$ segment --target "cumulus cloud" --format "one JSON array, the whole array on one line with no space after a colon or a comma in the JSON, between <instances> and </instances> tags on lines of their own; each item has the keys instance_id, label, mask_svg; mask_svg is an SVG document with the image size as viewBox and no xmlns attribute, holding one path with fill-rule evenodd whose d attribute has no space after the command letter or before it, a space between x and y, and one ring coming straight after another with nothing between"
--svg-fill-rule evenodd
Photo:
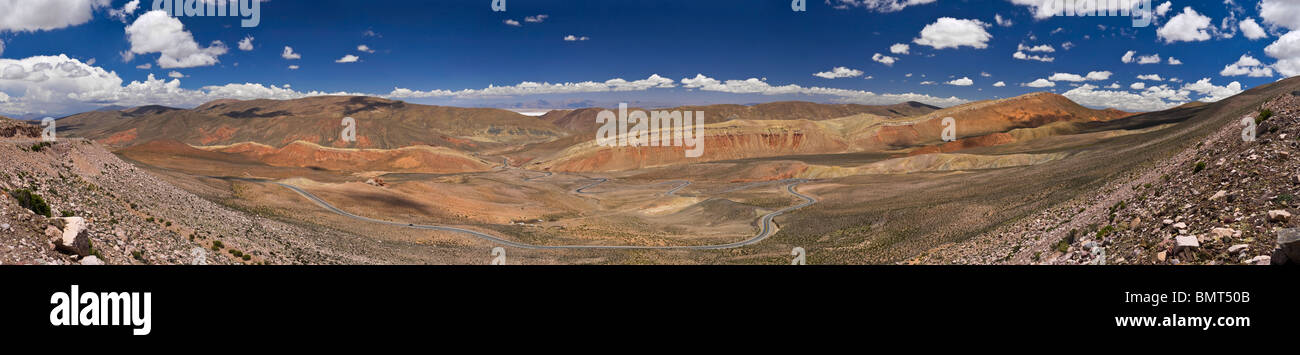
<instances>
[{"instance_id":1,"label":"cumulus cloud","mask_svg":"<svg viewBox=\"0 0 1300 355\"><path fill-rule=\"evenodd\" d=\"M124 28L131 46L130 51L134 55L154 53L160 53L157 63L161 68L187 68L213 65L219 62L218 57L228 52L226 46L221 41L213 41L209 47L200 47L178 19L168 16L164 11L156 10L145 13L137 18L134 23Z\"/></svg>"},{"instance_id":2,"label":"cumulus cloud","mask_svg":"<svg viewBox=\"0 0 1300 355\"><path fill-rule=\"evenodd\" d=\"M1013 25L1014 24L1011 20L1003 18L1000 14L995 14L995 23L1000 26L1005 27L1009 27Z\"/></svg>"},{"instance_id":3,"label":"cumulus cloud","mask_svg":"<svg viewBox=\"0 0 1300 355\"><path fill-rule=\"evenodd\" d=\"M1253 40L1265 38L1269 36L1265 30L1252 18L1248 18L1240 22L1239 27L1244 36L1248 39Z\"/></svg>"},{"instance_id":4,"label":"cumulus cloud","mask_svg":"<svg viewBox=\"0 0 1300 355\"><path fill-rule=\"evenodd\" d=\"M910 45L901 43L895 43L890 48L890 52L893 54L900 54L905 55L909 54L910 50Z\"/></svg>"},{"instance_id":5,"label":"cumulus cloud","mask_svg":"<svg viewBox=\"0 0 1300 355\"><path fill-rule=\"evenodd\" d=\"M1016 51L1018 52L1013 53L1013 58L1023 60L1031 60L1045 62L1053 62L1055 58L1048 56L1030 55L1025 53L1021 51Z\"/></svg>"},{"instance_id":6,"label":"cumulus cloud","mask_svg":"<svg viewBox=\"0 0 1300 355\"><path fill-rule=\"evenodd\" d=\"M21 59L0 59L0 89L9 99L0 104L0 112L18 113L61 114L91 110L104 105L138 106L156 104L177 107L192 107L202 103L218 99L289 99L322 95L345 95L354 93L299 92L282 88L251 83L206 86L196 90L180 88L180 79L165 80L149 75L147 80L126 83L114 72L90 65L64 55L52 56L38 56ZM168 74L179 77L180 73Z\"/></svg>"},{"instance_id":7,"label":"cumulus cloud","mask_svg":"<svg viewBox=\"0 0 1300 355\"><path fill-rule=\"evenodd\" d=\"M251 51L255 48L252 43L255 37L250 36L246 36L245 38L239 41L237 46L240 50L245 51Z\"/></svg>"},{"instance_id":8,"label":"cumulus cloud","mask_svg":"<svg viewBox=\"0 0 1300 355\"><path fill-rule=\"evenodd\" d=\"M1055 73L1046 80L1055 81L1081 82L1088 81L1092 81L1107 80L1111 77L1112 73L1108 71L1092 71L1086 75L1082 75L1067 73Z\"/></svg>"},{"instance_id":9,"label":"cumulus cloud","mask_svg":"<svg viewBox=\"0 0 1300 355\"><path fill-rule=\"evenodd\" d=\"M869 10L883 13L896 12L910 6L928 4L933 3L938 0L833 0L826 0L826 4L831 5L836 9L861 8L865 8Z\"/></svg>"},{"instance_id":10,"label":"cumulus cloud","mask_svg":"<svg viewBox=\"0 0 1300 355\"><path fill-rule=\"evenodd\" d=\"M1182 65L1183 63L1182 61L1177 59L1173 57L1168 57L1166 62L1170 65Z\"/></svg>"},{"instance_id":11,"label":"cumulus cloud","mask_svg":"<svg viewBox=\"0 0 1300 355\"><path fill-rule=\"evenodd\" d=\"M111 6L110 0L38 0L34 1L2 0L0 4L0 31L26 32L45 31L83 24L89 21L93 16L93 12L97 9Z\"/></svg>"},{"instance_id":12,"label":"cumulus cloud","mask_svg":"<svg viewBox=\"0 0 1300 355\"><path fill-rule=\"evenodd\" d=\"M1284 76L1288 77L1300 75L1300 31L1291 31L1281 37L1275 42L1265 48L1265 53L1269 56L1279 60L1273 66L1276 71Z\"/></svg>"},{"instance_id":13,"label":"cumulus cloud","mask_svg":"<svg viewBox=\"0 0 1300 355\"><path fill-rule=\"evenodd\" d=\"M294 60L301 59L301 54L295 53L293 49L289 46L285 46L282 52L282 58L289 60Z\"/></svg>"},{"instance_id":14,"label":"cumulus cloud","mask_svg":"<svg viewBox=\"0 0 1300 355\"><path fill-rule=\"evenodd\" d=\"M1177 88L1166 85L1148 86L1143 83L1135 83L1129 87L1139 92L1133 92L1118 90L1100 90L1095 86L1086 84L1062 94L1080 104L1093 107L1111 107L1128 111L1156 111L1171 108L1191 101L1193 95L1201 95L1198 101L1207 102L1214 102L1243 92L1241 84L1235 81L1223 86L1214 85L1208 77L1193 83L1189 83Z\"/></svg>"},{"instance_id":15,"label":"cumulus cloud","mask_svg":"<svg viewBox=\"0 0 1300 355\"><path fill-rule=\"evenodd\" d=\"M183 78L187 77L187 76L177 71L173 71L169 72L168 77L173 78Z\"/></svg>"},{"instance_id":16,"label":"cumulus cloud","mask_svg":"<svg viewBox=\"0 0 1300 355\"><path fill-rule=\"evenodd\" d=\"M969 86L973 85L973 80L967 77L963 77L961 78L946 82L946 84L956 86Z\"/></svg>"},{"instance_id":17,"label":"cumulus cloud","mask_svg":"<svg viewBox=\"0 0 1300 355\"><path fill-rule=\"evenodd\" d=\"M1164 79L1157 74L1148 74L1146 75L1139 75L1138 74L1137 79L1141 80L1156 81L1163 81Z\"/></svg>"},{"instance_id":18,"label":"cumulus cloud","mask_svg":"<svg viewBox=\"0 0 1300 355\"><path fill-rule=\"evenodd\" d=\"M886 56L879 53L876 53L872 56L872 60L886 65L891 66L897 61L897 57Z\"/></svg>"},{"instance_id":19,"label":"cumulus cloud","mask_svg":"<svg viewBox=\"0 0 1300 355\"><path fill-rule=\"evenodd\" d=\"M1260 15L1264 22L1271 25L1282 27L1292 30L1300 30L1300 3L1292 0L1262 0L1259 5Z\"/></svg>"},{"instance_id":20,"label":"cumulus cloud","mask_svg":"<svg viewBox=\"0 0 1300 355\"><path fill-rule=\"evenodd\" d=\"M540 14L538 15L525 17L525 22L532 23L540 23L546 20L549 16L549 15L544 14Z\"/></svg>"},{"instance_id":21,"label":"cumulus cloud","mask_svg":"<svg viewBox=\"0 0 1300 355\"><path fill-rule=\"evenodd\" d=\"M5 44L3 40L1 38L0 40L0 55L3 55Z\"/></svg>"},{"instance_id":22,"label":"cumulus cloud","mask_svg":"<svg viewBox=\"0 0 1300 355\"><path fill-rule=\"evenodd\" d=\"M1157 64L1161 62L1161 58L1158 53L1146 56L1138 56L1137 63L1141 65L1144 64Z\"/></svg>"},{"instance_id":23,"label":"cumulus cloud","mask_svg":"<svg viewBox=\"0 0 1300 355\"><path fill-rule=\"evenodd\" d=\"M140 0L131 0L125 4L121 9L111 9L109 12L109 17L116 18L124 23L126 22L128 17L136 12L139 8Z\"/></svg>"},{"instance_id":24,"label":"cumulus cloud","mask_svg":"<svg viewBox=\"0 0 1300 355\"><path fill-rule=\"evenodd\" d=\"M958 19L950 17L943 17L924 27L921 32L919 37L912 41L917 44L928 46L936 49L957 48L964 46L968 46L978 49L985 49L992 36L985 30L989 25L979 20L967 19Z\"/></svg>"},{"instance_id":25,"label":"cumulus cloud","mask_svg":"<svg viewBox=\"0 0 1300 355\"><path fill-rule=\"evenodd\" d=\"M1244 75L1252 77L1273 77L1274 73L1273 69L1263 65L1263 63L1248 54L1243 54L1237 62L1227 65L1220 73L1221 76L1240 76Z\"/></svg>"},{"instance_id":26,"label":"cumulus cloud","mask_svg":"<svg viewBox=\"0 0 1300 355\"><path fill-rule=\"evenodd\" d=\"M815 76L827 79L845 78L852 77L857 77L863 75L862 71L845 67L834 67L832 70L813 74Z\"/></svg>"},{"instance_id":27,"label":"cumulus cloud","mask_svg":"<svg viewBox=\"0 0 1300 355\"><path fill-rule=\"evenodd\" d=\"M335 61L335 63L354 63L358 61L359 61L359 57L351 54L348 54Z\"/></svg>"},{"instance_id":28,"label":"cumulus cloud","mask_svg":"<svg viewBox=\"0 0 1300 355\"><path fill-rule=\"evenodd\" d=\"M519 27L523 25L519 22L519 21L511 19L507 19L502 22L505 24L510 26Z\"/></svg>"},{"instance_id":29,"label":"cumulus cloud","mask_svg":"<svg viewBox=\"0 0 1300 355\"><path fill-rule=\"evenodd\" d=\"M566 35L563 39L565 41L573 42L574 41L585 41L589 40L589 37L585 36Z\"/></svg>"},{"instance_id":30,"label":"cumulus cloud","mask_svg":"<svg viewBox=\"0 0 1300 355\"><path fill-rule=\"evenodd\" d=\"M1037 88L1054 87L1055 83L1051 81L1041 78L1029 83L1024 83L1020 85L1026 87Z\"/></svg>"},{"instance_id":31,"label":"cumulus cloud","mask_svg":"<svg viewBox=\"0 0 1300 355\"><path fill-rule=\"evenodd\" d=\"M292 70L296 70L300 68L300 66L296 65L290 65L289 64L288 69Z\"/></svg>"},{"instance_id":32,"label":"cumulus cloud","mask_svg":"<svg viewBox=\"0 0 1300 355\"><path fill-rule=\"evenodd\" d=\"M1198 13L1190 7L1185 7L1183 12L1175 16L1164 25L1157 30L1157 36L1167 43L1172 43L1182 41L1190 42L1203 41L1210 39L1210 35L1207 30L1210 28L1211 19Z\"/></svg>"},{"instance_id":33,"label":"cumulus cloud","mask_svg":"<svg viewBox=\"0 0 1300 355\"><path fill-rule=\"evenodd\" d=\"M366 45L362 44L357 47L358 52L370 53L374 53L375 51Z\"/></svg>"},{"instance_id":34,"label":"cumulus cloud","mask_svg":"<svg viewBox=\"0 0 1300 355\"><path fill-rule=\"evenodd\" d=\"M1022 43L1018 45L1018 51L1035 52L1039 52L1052 53L1056 51L1052 46L1044 44L1045 45L1031 46L1027 46Z\"/></svg>"},{"instance_id":35,"label":"cumulus cloud","mask_svg":"<svg viewBox=\"0 0 1300 355\"><path fill-rule=\"evenodd\" d=\"M1007 84L1003 81L998 81L991 86L996 87L1005 87L1006 85Z\"/></svg>"}]
</instances>

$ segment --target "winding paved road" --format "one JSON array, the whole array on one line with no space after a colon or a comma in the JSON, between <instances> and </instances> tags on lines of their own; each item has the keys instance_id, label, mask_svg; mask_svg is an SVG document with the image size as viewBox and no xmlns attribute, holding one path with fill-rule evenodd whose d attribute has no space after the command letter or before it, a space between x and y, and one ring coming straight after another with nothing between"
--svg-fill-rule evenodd
<instances>
[{"instance_id":1,"label":"winding paved road","mask_svg":"<svg viewBox=\"0 0 1300 355\"><path fill-rule=\"evenodd\" d=\"M440 225L425 225L387 221L356 215L338 208L318 197L298 187L274 181L246 178L228 178L230 179L253 182L267 182L276 184L294 191L330 211L343 216L358 220L408 228L451 232L467 234L487 241L517 248L550 250L561 249L670 249L705 250L727 249L745 246L760 242L774 234L776 230L772 225L773 218L788 212L809 206L817 202L815 198L798 193L794 188L807 180L801 179L783 180L788 183L786 191L806 201L805 202L763 215L759 220L760 230L756 235L746 240L727 244L688 246L613 246L591 245L563 245L559 246L539 245L517 242L474 230ZM606 182L607 178L596 178L600 181L579 188L574 192L583 193L584 189ZM670 195L690 184L689 181L680 180L667 182L685 182L665 194Z\"/></svg>"}]
</instances>

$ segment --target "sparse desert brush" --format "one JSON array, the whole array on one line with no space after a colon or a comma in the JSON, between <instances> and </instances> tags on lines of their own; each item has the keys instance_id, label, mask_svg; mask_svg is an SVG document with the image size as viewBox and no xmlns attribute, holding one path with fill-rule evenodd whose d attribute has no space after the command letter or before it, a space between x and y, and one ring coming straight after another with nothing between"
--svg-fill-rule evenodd
<instances>
[{"instance_id":1,"label":"sparse desert brush","mask_svg":"<svg viewBox=\"0 0 1300 355\"><path fill-rule=\"evenodd\" d=\"M1260 124L1267 120L1273 116L1273 112L1269 109L1263 109L1259 111L1259 112L1255 120L1256 124Z\"/></svg>"},{"instance_id":2,"label":"sparse desert brush","mask_svg":"<svg viewBox=\"0 0 1300 355\"><path fill-rule=\"evenodd\" d=\"M51 217L51 209L45 200L40 196L27 189L20 189L10 192L9 194L18 201L19 205L30 210L35 213L47 217Z\"/></svg>"},{"instance_id":3,"label":"sparse desert brush","mask_svg":"<svg viewBox=\"0 0 1300 355\"><path fill-rule=\"evenodd\" d=\"M1202 171L1206 168L1206 163L1204 162L1197 162L1194 167L1193 174L1198 173Z\"/></svg>"}]
</instances>

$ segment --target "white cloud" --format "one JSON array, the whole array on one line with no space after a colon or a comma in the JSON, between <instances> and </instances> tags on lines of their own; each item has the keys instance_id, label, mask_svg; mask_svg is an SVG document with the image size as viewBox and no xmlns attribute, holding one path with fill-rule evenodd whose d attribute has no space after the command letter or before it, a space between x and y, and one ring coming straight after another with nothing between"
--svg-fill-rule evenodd
<instances>
[{"instance_id":1,"label":"white cloud","mask_svg":"<svg viewBox=\"0 0 1300 355\"><path fill-rule=\"evenodd\" d=\"M993 75L991 74L986 72L982 72L979 74L983 77L990 77Z\"/></svg>"},{"instance_id":2,"label":"white cloud","mask_svg":"<svg viewBox=\"0 0 1300 355\"><path fill-rule=\"evenodd\" d=\"M1045 62L1053 62L1055 58L1046 56L1030 55L1020 51L1016 51L1018 52L1013 53L1013 58L1023 60L1031 60Z\"/></svg>"},{"instance_id":3,"label":"white cloud","mask_svg":"<svg viewBox=\"0 0 1300 355\"><path fill-rule=\"evenodd\" d=\"M1054 87L1055 83L1051 81L1041 78L1029 83L1024 83L1020 85L1022 86L1036 88Z\"/></svg>"},{"instance_id":4,"label":"white cloud","mask_svg":"<svg viewBox=\"0 0 1300 355\"><path fill-rule=\"evenodd\" d=\"M173 78L183 78L187 77L187 76L177 71L173 71L169 72L168 77Z\"/></svg>"},{"instance_id":5,"label":"white cloud","mask_svg":"<svg viewBox=\"0 0 1300 355\"><path fill-rule=\"evenodd\" d=\"M1275 42L1265 48L1265 53L1269 56L1278 60L1273 66L1276 71L1284 76L1288 77L1300 75L1300 30L1289 32L1281 37Z\"/></svg>"},{"instance_id":6,"label":"white cloud","mask_svg":"<svg viewBox=\"0 0 1300 355\"><path fill-rule=\"evenodd\" d=\"M1227 65L1220 73L1221 76L1239 76L1246 75L1252 77L1273 77L1274 73L1273 69L1263 65L1263 63L1248 54L1243 54L1237 62Z\"/></svg>"},{"instance_id":7,"label":"white cloud","mask_svg":"<svg viewBox=\"0 0 1300 355\"><path fill-rule=\"evenodd\" d=\"M1134 93L1122 90L1099 90L1095 85L1085 84L1079 87L1067 91L1062 95L1082 105L1092 107L1106 107L1129 111L1156 111L1163 110L1186 103L1186 100L1172 102L1160 97L1164 93L1150 92Z\"/></svg>"},{"instance_id":8,"label":"white cloud","mask_svg":"<svg viewBox=\"0 0 1300 355\"><path fill-rule=\"evenodd\" d=\"M252 43L255 38L251 36L247 36L238 42L238 48L243 51L251 51L254 49L254 45Z\"/></svg>"},{"instance_id":9,"label":"white cloud","mask_svg":"<svg viewBox=\"0 0 1300 355\"><path fill-rule=\"evenodd\" d=\"M1130 85L1130 88L1134 90L1141 90L1145 88L1147 85L1143 82L1134 82L1134 83Z\"/></svg>"},{"instance_id":10,"label":"white cloud","mask_svg":"<svg viewBox=\"0 0 1300 355\"><path fill-rule=\"evenodd\" d=\"M335 61L335 63L354 63L358 61L359 61L359 57L351 54L348 54Z\"/></svg>"},{"instance_id":11,"label":"white cloud","mask_svg":"<svg viewBox=\"0 0 1300 355\"><path fill-rule=\"evenodd\" d=\"M852 77L857 77L863 75L862 71L845 67L834 67L831 71L821 72L813 74L815 76L827 79L845 78Z\"/></svg>"},{"instance_id":12,"label":"white cloud","mask_svg":"<svg viewBox=\"0 0 1300 355\"><path fill-rule=\"evenodd\" d=\"M1077 74L1065 73L1055 73L1046 80L1055 81L1063 81L1076 82L1093 81L1106 80L1111 77L1112 73L1108 71L1091 71L1085 77Z\"/></svg>"},{"instance_id":13,"label":"white cloud","mask_svg":"<svg viewBox=\"0 0 1300 355\"><path fill-rule=\"evenodd\" d=\"M300 66L296 65L290 65L289 64L288 69L292 70L296 70L300 68Z\"/></svg>"},{"instance_id":14,"label":"white cloud","mask_svg":"<svg viewBox=\"0 0 1300 355\"><path fill-rule=\"evenodd\" d=\"M1157 64L1161 62L1161 58L1158 53L1146 56L1139 56L1137 60L1138 64L1142 65L1143 64Z\"/></svg>"},{"instance_id":15,"label":"white cloud","mask_svg":"<svg viewBox=\"0 0 1300 355\"><path fill-rule=\"evenodd\" d=\"M362 44L357 47L358 52L370 53L374 53L375 51L366 45Z\"/></svg>"},{"instance_id":16,"label":"white cloud","mask_svg":"<svg viewBox=\"0 0 1300 355\"><path fill-rule=\"evenodd\" d=\"M511 19L507 19L503 21L503 23L510 26L519 27L522 25L519 21Z\"/></svg>"},{"instance_id":17,"label":"white cloud","mask_svg":"<svg viewBox=\"0 0 1300 355\"><path fill-rule=\"evenodd\" d=\"M905 55L909 54L910 50L910 45L901 43L897 43L890 46L890 52L893 54L900 54Z\"/></svg>"},{"instance_id":18,"label":"white cloud","mask_svg":"<svg viewBox=\"0 0 1300 355\"><path fill-rule=\"evenodd\" d=\"M946 84L956 86L969 86L973 85L973 80L967 77L963 77L961 78L946 82Z\"/></svg>"},{"instance_id":19,"label":"white cloud","mask_svg":"<svg viewBox=\"0 0 1300 355\"><path fill-rule=\"evenodd\" d=\"M1155 14L1160 17L1164 17L1172 8L1172 2L1166 1L1158 6L1155 10Z\"/></svg>"},{"instance_id":20,"label":"white cloud","mask_svg":"<svg viewBox=\"0 0 1300 355\"><path fill-rule=\"evenodd\" d=\"M1206 95L1198 101L1207 102L1216 102L1240 93L1244 91L1240 83L1235 81L1225 86L1216 86L1210 83L1211 78L1204 78L1194 83L1185 84L1181 89Z\"/></svg>"},{"instance_id":21,"label":"white cloud","mask_svg":"<svg viewBox=\"0 0 1300 355\"><path fill-rule=\"evenodd\" d=\"M1014 24L1011 20L1003 18L1000 14L995 14L995 23L1000 26L1007 27L1011 26Z\"/></svg>"},{"instance_id":22,"label":"white cloud","mask_svg":"<svg viewBox=\"0 0 1300 355\"><path fill-rule=\"evenodd\" d=\"M109 17L118 19L124 23L127 21L127 17L134 14L139 8L140 0L131 0L125 4L121 9L110 9L109 13Z\"/></svg>"},{"instance_id":23,"label":"white cloud","mask_svg":"<svg viewBox=\"0 0 1300 355\"><path fill-rule=\"evenodd\" d=\"M1060 81L1079 82L1088 81L1084 77L1076 74L1062 73L1056 73L1046 79L1052 81Z\"/></svg>"},{"instance_id":24,"label":"white cloud","mask_svg":"<svg viewBox=\"0 0 1300 355\"><path fill-rule=\"evenodd\" d=\"M933 81L923 81L919 83L921 84L919 85L933 85L936 83Z\"/></svg>"},{"instance_id":25,"label":"white cloud","mask_svg":"<svg viewBox=\"0 0 1300 355\"><path fill-rule=\"evenodd\" d=\"M0 55L3 55L5 43L4 43L3 39L0 39Z\"/></svg>"},{"instance_id":26,"label":"white cloud","mask_svg":"<svg viewBox=\"0 0 1300 355\"><path fill-rule=\"evenodd\" d=\"M571 41L569 42L578 41L585 41L589 40L589 37L583 36L568 35L563 38L564 41Z\"/></svg>"},{"instance_id":27,"label":"white cloud","mask_svg":"<svg viewBox=\"0 0 1300 355\"><path fill-rule=\"evenodd\" d=\"M106 0L39 0L31 1L9 0L1 0L0 5L0 31L27 32L46 31L84 24L92 18L94 10L110 6L110 2Z\"/></svg>"},{"instance_id":28,"label":"white cloud","mask_svg":"<svg viewBox=\"0 0 1300 355\"><path fill-rule=\"evenodd\" d=\"M143 63L145 64L137 65L136 67L137 69L148 70L152 68L152 63Z\"/></svg>"},{"instance_id":29,"label":"white cloud","mask_svg":"<svg viewBox=\"0 0 1300 355\"><path fill-rule=\"evenodd\" d=\"M525 22L532 23L540 23L546 20L549 16L549 15L544 14L540 14L538 15L525 17Z\"/></svg>"},{"instance_id":30,"label":"white cloud","mask_svg":"<svg viewBox=\"0 0 1300 355\"><path fill-rule=\"evenodd\" d=\"M1253 40L1265 38L1269 36L1265 30L1252 18L1248 18L1240 22L1239 26L1244 36L1248 39Z\"/></svg>"},{"instance_id":31,"label":"white cloud","mask_svg":"<svg viewBox=\"0 0 1300 355\"><path fill-rule=\"evenodd\" d=\"M987 48L987 43L993 37L984 29L990 25L978 20L959 19L948 17L943 17L924 27L921 32L919 37L913 40L914 43L932 47L936 49L957 48L964 46L968 46L978 49Z\"/></svg>"},{"instance_id":32,"label":"white cloud","mask_svg":"<svg viewBox=\"0 0 1300 355\"><path fill-rule=\"evenodd\" d=\"M1190 7L1185 7L1184 11L1171 19L1163 26L1157 30L1157 35L1167 43L1172 43L1182 41L1191 42L1210 40L1211 36L1207 31L1210 27L1211 19L1198 13Z\"/></svg>"},{"instance_id":33,"label":"white cloud","mask_svg":"<svg viewBox=\"0 0 1300 355\"><path fill-rule=\"evenodd\" d=\"M1259 5L1260 16L1265 23L1286 28L1292 30L1300 30L1300 2L1292 0L1262 0Z\"/></svg>"},{"instance_id":34,"label":"white cloud","mask_svg":"<svg viewBox=\"0 0 1300 355\"><path fill-rule=\"evenodd\" d=\"M1182 61L1177 59L1173 57L1168 57L1166 62L1170 65L1182 65L1183 63Z\"/></svg>"},{"instance_id":35,"label":"white cloud","mask_svg":"<svg viewBox=\"0 0 1300 355\"><path fill-rule=\"evenodd\" d=\"M1006 85L1007 84L1003 81L998 81L991 86L996 87L1005 87Z\"/></svg>"},{"instance_id":36,"label":"white cloud","mask_svg":"<svg viewBox=\"0 0 1300 355\"><path fill-rule=\"evenodd\" d=\"M826 0L826 3L831 5L837 9L847 9L851 7L859 7L878 12L885 13L899 11L909 6L928 4L933 3L938 0L835 0L833 4L831 0Z\"/></svg>"},{"instance_id":37,"label":"white cloud","mask_svg":"<svg viewBox=\"0 0 1300 355\"><path fill-rule=\"evenodd\" d=\"M1107 87L1107 88L1112 89L1117 89L1121 88L1121 85L1117 82L1115 82L1108 86Z\"/></svg>"},{"instance_id":38,"label":"white cloud","mask_svg":"<svg viewBox=\"0 0 1300 355\"><path fill-rule=\"evenodd\" d=\"M1022 43L1018 45L1018 51L1037 52L1053 53L1055 50L1052 46L1044 44L1045 45L1031 46L1033 47L1027 46Z\"/></svg>"},{"instance_id":39,"label":"white cloud","mask_svg":"<svg viewBox=\"0 0 1300 355\"><path fill-rule=\"evenodd\" d=\"M131 46L130 53L138 54L161 53L156 63L162 68L187 68L213 65L219 62L218 57L228 52L226 46L221 41L213 41L209 47L200 47L195 41L191 33L185 30L183 25L178 19L168 16L164 11L154 10L140 16L130 25L124 28Z\"/></svg>"},{"instance_id":40,"label":"white cloud","mask_svg":"<svg viewBox=\"0 0 1300 355\"><path fill-rule=\"evenodd\" d=\"M886 56L879 53L875 53L872 57L872 60L886 65L891 66L897 61L897 57Z\"/></svg>"},{"instance_id":41,"label":"white cloud","mask_svg":"<svg viewBox=\"0 0 1300 355\"><path fill-rule=\"evenodd\" d=\"M1137 51L1133 51L1129 50L1125 54L1121 59L1122 63L1131 63L1134 61L1134 57Z\"/></svg>"},{"instance_id":42,"label":"white cloud","mask_svg":"<svg viewBox=\"0 0 1300 355\"><path fill-rule=\"evenodd\" d=\"M282 52L282 58L289 60L294 60L301 59L301 54L295 53L293 49L289 46L285 46Z\"/></svg>"},{"instance_id":43,"label":"white cloud","mask_svg":"<svg viewBox=\"0 0 1300 355\"><path fill-rule=\"evenodd\" d=\"M1162 78L1157 74L1148 74L1146 75L1139 75L1138 74L1137 79L1141 80L1156 81L1161 81L1165 80Z\"/></svg>"},{"instance_id":44,"label":"white cloud","mask_svg":"<svg viewBox=\"0 0 1300 355\"><path fill-rule=\"evenodd\" d=\"M105 105L137 106L154 104L178 107L192 107L205 102L223 98L240 99L288 99L331 94L350 94L344 93L300 92L252 83L208 86L195 90L181 88L179 79L165 80L157 79L151 74L144 82L134 81L126 84L116 73L83 63L65 55L52 56L38 56L17 60L0 58L0 68L5 68L0 75L0 91L11 98L0 104L0 112L19 113L63 114L90 110Z\"/></svg>"}]
</instances>

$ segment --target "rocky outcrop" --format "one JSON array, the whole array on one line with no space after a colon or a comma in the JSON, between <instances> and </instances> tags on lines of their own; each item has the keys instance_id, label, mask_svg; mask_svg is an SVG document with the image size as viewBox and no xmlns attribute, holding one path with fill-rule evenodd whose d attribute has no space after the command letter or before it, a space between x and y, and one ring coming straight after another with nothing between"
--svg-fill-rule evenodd
<instances>
[{"instance_id":1,"label":"rocky outcrop","mask_svg":"<svg viewBox=\"0 0 1300 355\"><path fill-rule=\"evenodd\" d=\"M85 219L80 217L53 218L54 226L60 230L59 235L52 242L59 251L83 257L91 255L92 250Z\"/></svg>"}]
</instances>

